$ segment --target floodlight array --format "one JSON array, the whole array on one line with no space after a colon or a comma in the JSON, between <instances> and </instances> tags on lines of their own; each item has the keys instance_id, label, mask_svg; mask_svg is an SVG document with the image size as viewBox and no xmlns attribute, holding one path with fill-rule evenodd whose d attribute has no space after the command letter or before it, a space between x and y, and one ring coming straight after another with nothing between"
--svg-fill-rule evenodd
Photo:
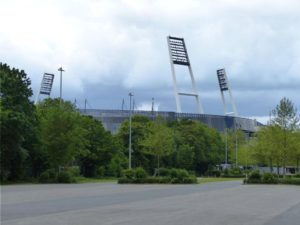
<instances>
[{"instance_id":1,"label":"floodlight array","mask_svg":"<svg viewBox=\"0 0 300 225\"><path fill-rule=\"evenodd\" d=\"M54 78L54 74L44 73L42 83L41 82L40 94L49 95L50 95L53 83Z\"/></svg>"},{"instance_id":2,"label":"floodlight array","mask_svg":"<svg viewBox=\"0 0 300 225\"><path fill-rule=\"evenodd\" d=\"M173 37L169 36L170 51L172 58L172 60L174 64L185 65L189 66L190 64L184 40L185 39L181 38Z\"/></svg>"},{"instance_id":3,"label":"floodlight array","mask_svg":"<svg viewBox=\"0 0 300 225\"><path fill-rule=\"evenodd\" d=\"M228 86L225 72L225 69L220 69L218 70L217 71L217 75L219 83L220 89L221 91L225 91L228 90Z\"/></svg>"}]
</instances>

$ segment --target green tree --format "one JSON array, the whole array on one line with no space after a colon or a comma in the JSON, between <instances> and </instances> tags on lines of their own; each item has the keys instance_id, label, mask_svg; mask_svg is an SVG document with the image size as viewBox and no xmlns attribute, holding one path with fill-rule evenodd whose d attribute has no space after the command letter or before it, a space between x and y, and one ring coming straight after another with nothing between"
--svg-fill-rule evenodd
<instances>
[{"instance_id":1,"label":"green tree","mask_svg":"<svg viewBox=\"0 0 300 225\"><path fill-rule=\"evenodd\" d=\"M275 124L280 126L281 127L285 130L297 130L295 129L299 128L299 116L297 116L297 110L294 106L293 102L285 97L284 98L280 100L280 102L272 112L272 113L274 117L271 121L271 124Z\"/></svg>"},{"instance_id":2,"label":"green tree","mask_svg":"<svg viewBox=\"0 0 300 225\"><path fill-rule=\"evenodd\" d=\"M157 168L159 172L160 165L160 161L163 156L165 156L169 155L173 152L174 148L174 141L173 137L172 130L169 128L164 124L157 122L151 124L150 128L150 132L146 135L145 139L141 140L140 145L143 147L143 151L147 154L148 154L156 156L157 160Z\"/></svg>"},{"instance_id":3,"label":"green tree","mask_svg":"<svg viewBox=\"0 0 300 225\"><path fill-rule=\"evenodd\" d=\"M30 87L31 82L24 71L13 68L12 70L7 64L0 63L0 119L0 127L1 133L0 139L1 147L1 180L15 180L24 177L26 169L26 161L34 145L33 141L36 140L35 135L36 135L34 126L36 122L35 119L34 106L30 99L32 95L32 91Z\"/></svg>"},{"instance_id":4,"label":"green tree","mask_svg":"<svg viewBox=\"0 0 300 225\"><path fill-rule=\"evenodd\" d=\"M230 162L232 164L236 165L237 162L237 165L241 164L241 162L238 156L242 154L239 154L240 149L246 144L246 138L245 134L242 130L238 129L236 130L232 129L234 130L229 130L227 133L228 152L228 162Z\"/></svg>"},{"instance_id":5,"label":"green tree","mask_svg":"<svg viewBox=\"0 0 300 225\"><path fill-rule=\"evenodd\" d=\"M288 160L291 155L293 155L293 137L292 139L293 134L292 133L299 128L299 118L297 115L297 109L295 108L293 103L288 99L284 97L272 112L274 117L271 121L271 125L276 125L280 127L282 131L282 135L278 136L280 144L280 146L278 146L278 151L280 152L282 164L285 174L285 169L287 165Z\"/></svg>"},{"instance_id":6,"label":"green tree","mask_svg":"<svg viewBox=\"0 0 300 225\"><path fill-rule=\"evenodd\" d=\"M148 118L144 116L136 115L132 117L132 167L141 167L145 168L148 172L150 172L154 163L154 160L152 155L148 155L143 152L142 150L142 146L140 146L140 141L144 139L148 135L150 131L150 127L153 122ZM116 135L120 142L121 146L123 146L122 150L123 150L124 155L128 156L129 133L129 122L127 119L121 126L119 131Z\"/></svg>"},{"instance_id":7,"label":"green tree","mask_svg":"<svg viewBox=\"0 0 300 225\"><path fill-rule=\"evenodd\" d=\"M114 141L113 137L110 132L106 131L105 130L101 122L89 116L81 116L80 121L80 125L85 131L84 136L85 142L85 148L79 156L78 159L82 172L84 176L91 177L99 176L102 174L96 174L99 167L104 169L108 167L113 157L119 150ZM110 169L111 173L114 173L111 167ZM113 159L116 161L116 157Z\"/></svg>"},{"instance_id":8,"label":"green tree","mask_svg":"<svg viewBox=\"0 0 300 225\"><path fill-rule=\"evenodd\" d=\"M193 149L193 167L191 164L190 167L195 171L200 174L205 173L209 167L212 167L222 162L224 158L224 144L219 133L216 130L209 128L205 125L199 122L190 120L181 120L169 124L173 131L175 139L176 152L182 151L183 146L187 145L191 148L189 150ZM180 160L177 156L177 162L180 162L175 166L182 167Z\"/></svg>"},{"instance_id":9,"label":"green tree","mask_svg":"<svg viewBox=\"0 0 300 225\"><path fill-rule=\"evenodd\" d=\"M37 108L40 122L40 129L41 147L45 153L47 159L47 163L49 167L54 169L58 171L60 166L64 167L69 166L75 161L75 157L82 153L85 149L86 142L85 138L85 130L81 127L80 123L81 115L76 111L74 106L69 102L64 101L60 101L60 99L47 99L40 103Z\"/></svg>"},{"instance_id":10,"label":"green tree","mask_svg":"<svg viewBox=\"0 0 300 225\"><path fill-rule=\"evenodd\" d=\"M176 159L177 163L176 167L192 171L196 168L194 166L195 164L195 154L194 147L191 146L187 144L184 144L179 146L176 152Z\"/></svg>"}]
</instances>

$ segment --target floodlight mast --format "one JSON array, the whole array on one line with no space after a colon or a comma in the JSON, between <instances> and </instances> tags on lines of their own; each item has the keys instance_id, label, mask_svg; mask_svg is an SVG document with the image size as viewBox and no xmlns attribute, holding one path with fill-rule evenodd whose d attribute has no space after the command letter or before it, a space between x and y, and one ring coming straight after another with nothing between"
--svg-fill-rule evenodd
<instances>
[{"instance_id":1,"label":"floodlight mast","mask_svg":"<svg viewBox=\"0 0 300 225\"><path fill-rule=\"evenodd\" d=\"M195 97L198 110L199 113L203 114L204 112L203 108L200 102L199 95L197 90L195 81L192 69L188 55L185 43L183 38L174 37L168 36L167 39L171 68L173 81L175 96L177 113L181 113L180 95L189 96ZM179 92L177 85L177 83L175 71L175 64L179 65L186 66L188 67L191 80L192 84L192 92Z\"/></svg>"},{"instance_id":2,"label":"floodlight mast","mask_svg":"<svg viewBox=\"0 0 300 225\"><path fill-rule=\"evenodd\" d=\"M51 93L54 77L54 74L46 73L44 73L43 76L41 83L40 89L35 101L35 104L37 104L39 100L39 98L41 94L43 95L47 95L49 98Z\"/></svg>"},{"instance_id":3,"label":"floodlight mast","mask_svg":"<svg viewBox=\"0 0 300 225\"><path fill-rule=\"evenodd\" d=\"M227 115L231 113L227 111L226 103L224 93L226 91L228 91L232 108L234 116L238 116L237 108L236 107L232 94L231 90L226 73L225 69L224 68L222 69L218 69L217 72L217 78L218 78L221 95L222 100L224 108L224 112L226 116Z\"/></svg>"},{"instance_id":4,"label":"floodlight mast","mask_svg":"<svg viewBox=\"0 0 300 225\"><path fill-rule=\"evenodd\" d=\"M60 101L62 101L62 72L66 72L65 71L61 66L59 69L58 67L58 71L60 71Z\"/></svg>"}]
</instances>

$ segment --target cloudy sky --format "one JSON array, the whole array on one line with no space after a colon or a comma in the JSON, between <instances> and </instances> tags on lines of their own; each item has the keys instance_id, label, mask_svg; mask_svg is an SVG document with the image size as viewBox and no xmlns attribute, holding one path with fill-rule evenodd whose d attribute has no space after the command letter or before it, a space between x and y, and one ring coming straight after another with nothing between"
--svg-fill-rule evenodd
<instances>
[{"instance_id":1,"label":"cloudy sky","mask_svg":"<svg viewBox=\"0 0 300 225\"><path fill-rule=\"evenodd\" d=\"M269 113L284 96L292 100L300 111L300 0L187 0L183 1L173 0L39 0L0 0L0 61L17 68L24 69L32 81L32 88L36 96L44 72L56 74L52 96L59 96L59 74L57 70L61 65L66 71L63 75L63 98L73 101L76 97L79 107L83 107L85 97L88 101L88 108L99 108L120 109L124 97L127 108L129 107L128 92L134 91L136 108L150 110L152 97L154 97L156 108L166 111L175 111L176 109L166 37L168 35L184 37L201 99L205 112L211 114L224 114L215 69L226 68L227 73L239 114L244 117L255 117L264 122ZM185 67L176 67L178 83L181 90L189 90L191 86L188 71ZM194 99L187 97L181 97L183 112L197 112Z\"/></svg>"}]
</instances>

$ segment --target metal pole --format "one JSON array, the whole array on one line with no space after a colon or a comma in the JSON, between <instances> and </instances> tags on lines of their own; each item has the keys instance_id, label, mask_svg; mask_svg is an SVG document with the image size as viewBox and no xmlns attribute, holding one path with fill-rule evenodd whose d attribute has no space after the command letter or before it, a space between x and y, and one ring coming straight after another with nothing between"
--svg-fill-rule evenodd
<instances>
[{"instance_id":1,"label":"metal pole","mask_svg":"<svg viewBox=\"0 0 300 225\"><path fill-rule=\"evenodd\" d=\"M181 107L179 95L178 93L179 93L177 85L176 77L175 72L174 64L172 58L171 48L170 45L170 40L168 36L167 38L168 46L169 50L169 54L171 67L173 82L175 95L176 105L176 111L177 113L181 113Z\"/></svg>"},{"instance_id":2,"label":"metal pole","mask_svg":"<svg viewBox=\"0 0 300 225\"><path fill-rule=\"evenodd\" d=\"M131 143L132 145L131 141L132 143L132 107L131 109L132 102L132 98L133 94L131 92L129 93L130 99L130 104L129 119L129 169L131 169L131 156L132 148Z\"/></svg>"},{"instance_id":3,"label":"metal pole","mask_svg":"<svg viewBox=\"0 0 300 225\"><path fill-rule=\"evenodd\" d=\"M226 127L225 129L225 146L226 144L225 149L225 161L226 167L227 169L228 159L228 131Z\"/></svg>"},{"instance_id":4,"label":"metal pole","mask_svg":"<svg viewBox=\"0 0 300 225\"><path fill-rule=\"evenodd\" d=\"M61 67L57 70L60 71L60 103L62 100L62 72L65 72L65 70Z\"/></svg>"},{"instance_id":5,"label":"metal pole","mask_svg":"<svg viewBox=\"0 0 300 225\"><path fill-rule=\"evenodd\" d=\"M235 140L236 154L236 163L235 163L237 168L238 164L238 149L237 134L236 119L236 117L234 121L235 121Z\"/></svg>"}]
</instances>

